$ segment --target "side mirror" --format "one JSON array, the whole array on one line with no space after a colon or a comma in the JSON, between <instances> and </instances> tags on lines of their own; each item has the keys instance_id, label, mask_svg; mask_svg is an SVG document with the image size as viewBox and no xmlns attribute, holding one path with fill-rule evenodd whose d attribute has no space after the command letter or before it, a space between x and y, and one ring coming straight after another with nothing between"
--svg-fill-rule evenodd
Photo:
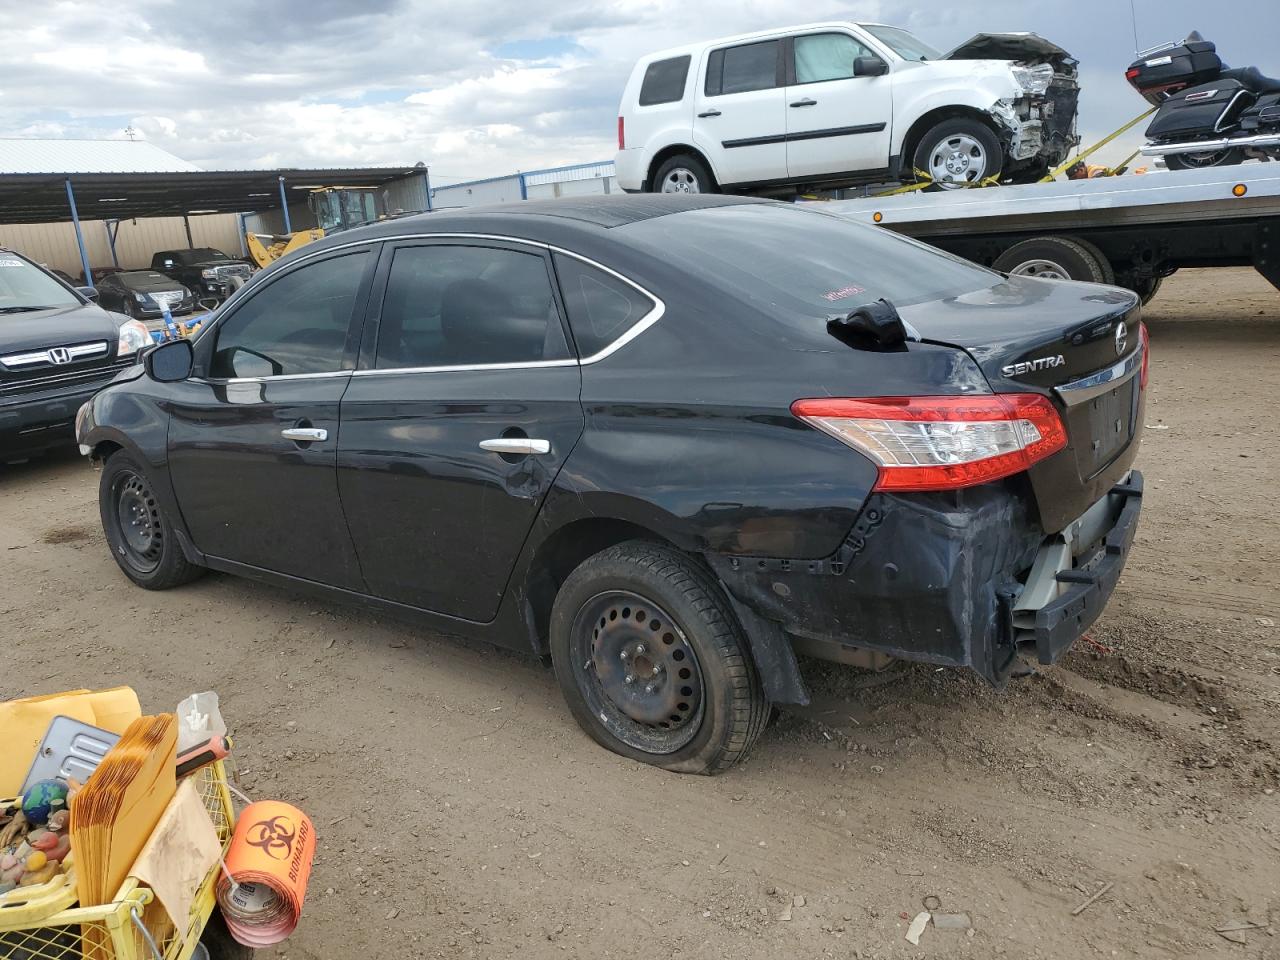
<instances>
[{"instance_id":1,"label":"side mirror","mask_svg":"<svg viewBox=\"0 0 1280 960\"><path fill-rule=\"evenodd\" d=\"M143 363L146 373L154 380L165 383L182 381L191 376L194 363L194 352L191 342L185 338L163 342L146 353Z\"/></svg>"},{"instance_id":2,"label":"side mirror","mask_svg":"<svg viewBox=\"0 0 1280 960\"><path fill-rule=\"evenodd\" d=\"M854 77L869 77L886 75L888 71L888 64L880 58L872 56L855 57L853 68Z\"/></svg>"},{"instance_id":3,"label":"side mirror","mask_svg":"<svg viewBox=\"0 0 1280 960\"><path fill-rule=\"evenodd\" d=\"M81 295L92 302L96 302L99 298L98 292L95 288L88 286L78 286L74 289Z\"/></svg>"}]
</instances>

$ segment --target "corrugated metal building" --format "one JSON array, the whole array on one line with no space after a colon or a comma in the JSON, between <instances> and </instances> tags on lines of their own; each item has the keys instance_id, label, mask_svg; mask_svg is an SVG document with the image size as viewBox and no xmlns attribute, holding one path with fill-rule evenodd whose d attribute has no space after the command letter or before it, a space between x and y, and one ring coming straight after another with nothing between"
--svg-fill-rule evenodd
<instances>
[{"instance_id":1,"label":"corrugated metal building","mask_svg":"<svg viewBox=\"0 0 1280 960\"><path fill-rule=\"evenodd\" d=\"M618 192L612 160L539 170L434 187L431 191L431 209L465 207L518 201L525 199L547 199L556 197L607 194Z\"/></svg>"},{"instance_id":2,"label":"corrugated metal building","mask_svg":"<svg viewBox=\"0 0 1280 960\"><path fill-rule=\"evenodd\" d=\"M79 173L158 173L199 171L198 167L146 141L0 139L0 174L25 174L64 170ZM83 272L73 224L61 222L34 224L0 224L0 246L15 249L34 260L77 277ZM116 252L121 266L128 268L149 266L155 250L186 248L188 242L182 217L168 217L122 221L116 240ZM190 217L193 245L217 247L234 256L242 251L237 215L229 214ZM81 224L87 252L93 266L112 264L106 220L95 215L97 211L83 210Z\"/></svg>"}]
</instances>

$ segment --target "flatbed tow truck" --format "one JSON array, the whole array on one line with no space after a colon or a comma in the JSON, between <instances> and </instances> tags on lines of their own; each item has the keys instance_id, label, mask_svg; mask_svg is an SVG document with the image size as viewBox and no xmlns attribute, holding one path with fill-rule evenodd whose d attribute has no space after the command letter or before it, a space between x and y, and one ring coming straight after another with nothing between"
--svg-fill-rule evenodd
<instances>
[{"instance_id":1,"label":"flatbed tow truck","mask_svg":"<svg viewBox=\"0 0 1280 960\"><path fill-rule=\"evenodd\" d=\"M1280 290L1280 163L1249 163L1233 166L926 193L916 193L827 202L828 212L885 227L1001 272L1117 284L1137 292L1146 303L1154 296L1162 278L1182 267L1252 266Z\"/></svg>"}]
</instances>

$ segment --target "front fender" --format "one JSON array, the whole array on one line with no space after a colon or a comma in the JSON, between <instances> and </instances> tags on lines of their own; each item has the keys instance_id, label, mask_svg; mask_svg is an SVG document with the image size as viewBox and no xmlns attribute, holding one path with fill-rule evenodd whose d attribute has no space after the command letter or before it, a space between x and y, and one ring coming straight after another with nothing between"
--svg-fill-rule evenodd
<instances>
[{"instance_id":1,"label":"front fender","mask_svg":"<svg viewBox=\"0 0 1280 960\"><path fill-rule=\"evenodd\" d=\"M944 82L926 78L914 79L911 74L925 71L908 71L900 80L895 76L894 95L895 120L892 153L897 154L903 151L908 134L923 117L937 110L947 108L962 108L990 116L992 109L999 101L1020 96L1022 92L1005 65L1002 69L980 69L967 76L947 77Z\"/></svg>"}]
</instances>

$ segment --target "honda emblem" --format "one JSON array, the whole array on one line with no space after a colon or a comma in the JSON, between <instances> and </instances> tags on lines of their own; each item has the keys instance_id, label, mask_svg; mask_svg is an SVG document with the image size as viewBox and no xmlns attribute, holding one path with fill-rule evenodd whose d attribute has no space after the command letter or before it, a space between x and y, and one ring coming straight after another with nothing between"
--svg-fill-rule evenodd
<instances>
[{"instance_id":1,"label":"honda emblem","mask_svg":"<svg viewBox=\"0 0 1280 960\"><path fill-rule=\"evenodd\" d=\"M60 365L70 362L71 358L70 351L65 347L53 347L48 352L48 357L53 364Z\"/></svg>"}]
</instances>

